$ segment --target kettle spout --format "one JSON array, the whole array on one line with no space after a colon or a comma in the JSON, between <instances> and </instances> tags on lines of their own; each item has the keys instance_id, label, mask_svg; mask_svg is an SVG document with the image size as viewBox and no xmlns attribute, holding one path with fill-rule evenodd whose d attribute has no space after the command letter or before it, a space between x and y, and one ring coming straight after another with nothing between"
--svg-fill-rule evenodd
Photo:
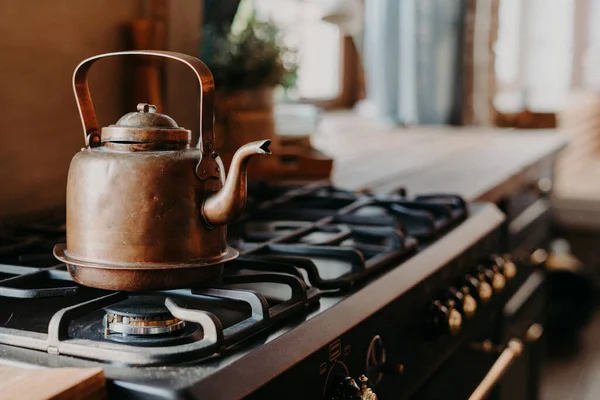
<instances>
[{"instance_id":1,"label":"kettle spout","mask_svg":"<svg viewBox=\"0 0 600 400\"><path fill-rule=\"evenodd\" d=\"M247 166L250 159L254 156L258 155L271 154L269 147L271 140L262 140L249 143L243 146L237 150L233 157L228 175L225 184L221 190L207 198L203 205L202 213L206 222L212 226L223 225L231 222L239 218L245 209L247 198Z\"/></svg>"}]
</instances>

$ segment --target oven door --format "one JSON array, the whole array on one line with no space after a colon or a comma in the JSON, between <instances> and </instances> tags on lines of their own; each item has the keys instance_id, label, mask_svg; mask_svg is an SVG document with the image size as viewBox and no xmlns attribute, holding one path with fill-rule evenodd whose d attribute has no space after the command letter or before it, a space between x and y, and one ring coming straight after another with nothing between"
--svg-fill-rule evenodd
<instances>
[{"instance_id":1,"label":"oven door","mask_svg":"<svg viewBox=\"0 0 600 400\"><path fill-rule=\"evenodd\" d=\"M478 400L486 399L501 400L532 400L537 398L542 349L543 328L541 324L544 319L546 297L543 272L533 272L506 304L503 311L492 325L480 328L470 339L462 344L456 351L419 390L411 399L436 400L463 399Z\"/></svg>"}]
</instances>

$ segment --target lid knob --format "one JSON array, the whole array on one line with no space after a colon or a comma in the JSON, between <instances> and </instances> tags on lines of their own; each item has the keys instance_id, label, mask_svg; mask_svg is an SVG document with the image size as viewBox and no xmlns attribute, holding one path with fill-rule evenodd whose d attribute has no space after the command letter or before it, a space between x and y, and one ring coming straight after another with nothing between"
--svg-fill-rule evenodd
<instances>
[{"instance_id":1,"label":"lid knob","mask_svg":"<svg viewBox=\"0 0 600 400\"><path fill-rule=\"evenodd\" d=\"M145 103L138 103L137 106L137 110L138 112L151 113L155 113L156 111L156 106L154 105L149 104Z\"/></svg>"},{"instance_id":2,"label":"lid knob","mask_svg":"<svg viewBox=\"0 0 600 400\"><path fill-rule=\"evenodd\" d=\"M117 143L121 148L123 144L135 144L152 143L151 150L188 148L191 137L191 132L181 127L169 115L158 113L155 105L144 103L137 103L137 111L129 113L121 117L115 124L102 128L101 137L101 141L104 143L110 142ZM137 146L136 151L141 151L141 147ZM117 145L111 145L113 149Z\"/></svg>"}]
</instances>

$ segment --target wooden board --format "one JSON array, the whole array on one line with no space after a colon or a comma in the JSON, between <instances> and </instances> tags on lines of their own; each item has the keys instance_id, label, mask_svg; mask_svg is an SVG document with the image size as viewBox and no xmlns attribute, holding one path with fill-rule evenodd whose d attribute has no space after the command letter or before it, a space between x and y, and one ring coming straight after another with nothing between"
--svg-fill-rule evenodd
<instances>
[{"instance_id":1,"label":"wooden board","mask_svg":"<svg viewBox=\"0 0 600 400\"><path fill-rule=\"evenodd\" d=\"M478 200L497 201L515 189L515 185L522 185L536 165L548 159L552 160L567 143L567 136L555 130L520 130L485 128L428 126L404 128L380 126L373 121L361 119L349 111L325 115L319 134L314 138L313 143L317 148L334 159L333 183L351 189L370 188L377 192L384 193L406 186L410 193L437 192L458 193L470 201Z\"/></svg>"},{"instance_id":2,"label":"wooden board","mask_svg":"<svg viewBox=\"0 0 600 400\"><path fill-rule=\"evenodd\" d=\"M0 399L39 400L51 399L56 400L67 400L84 399L88 400L106 399L105 381L103 370L99 368L67 368L45 369L29 369L10 366L0 366Z\"/></svg>"}]
</instances>

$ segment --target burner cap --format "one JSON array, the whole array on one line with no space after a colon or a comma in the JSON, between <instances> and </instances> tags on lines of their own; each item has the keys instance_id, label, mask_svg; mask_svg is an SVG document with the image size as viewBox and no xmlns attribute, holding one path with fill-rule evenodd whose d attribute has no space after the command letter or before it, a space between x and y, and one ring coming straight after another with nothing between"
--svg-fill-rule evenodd
<instances>
[{"instance_id":1,"label":"burner cap","mask_svg":"<svg viewBox=\"0 0 600 400\"><path fill-rule=\"evenodd\" d=\"M171 315L164 304L164 299L150 296L136 296L129 299L106 308L105 307L106 314L104 318L105 336L114 333L118 333L124 336L129 335L136 335L140 336L165 334L179 331L185 327L185 322Z\"/></svg>"}]
</instances>

